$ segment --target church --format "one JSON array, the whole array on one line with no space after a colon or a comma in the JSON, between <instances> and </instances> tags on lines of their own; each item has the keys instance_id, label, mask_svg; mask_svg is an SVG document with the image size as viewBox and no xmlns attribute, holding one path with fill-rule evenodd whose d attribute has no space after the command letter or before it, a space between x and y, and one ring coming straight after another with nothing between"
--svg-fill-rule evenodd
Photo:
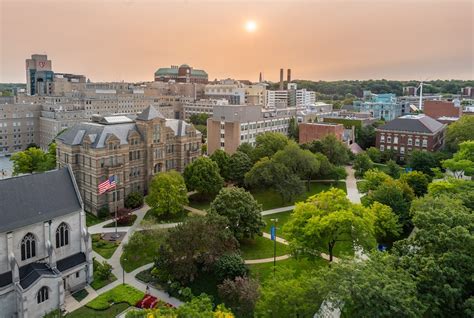
<instances>
[{"instance_id":1,"label":"church","mask_svg":"<svg viewBox=\"0 0 474 318\"><path fill-rule=\"evenodd\" d=\"M87 229L82 200L73 174L69 167L37 174L20 176L0 181L0 317L32 318L41 317L54 310L61 309L64 304L65 295L80 289L92 281L93 273L91 239Z\"/></svg>"}]
</instances>

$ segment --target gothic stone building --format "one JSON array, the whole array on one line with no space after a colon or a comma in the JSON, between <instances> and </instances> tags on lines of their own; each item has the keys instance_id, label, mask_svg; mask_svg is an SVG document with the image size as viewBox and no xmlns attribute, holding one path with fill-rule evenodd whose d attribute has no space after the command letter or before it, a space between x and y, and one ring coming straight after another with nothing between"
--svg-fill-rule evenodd
<instances>
[{"instance_id":1,"label":"gothic stone building","mask_svg":"<svg viewBox=\"0 0 474 318\"><path fill-rule=\"evenodd\" d=\"M87 231L86 222L81 199L72 171L67 167L58 170L37 174L20 176L0 181L0 317L8 317L27 318L42 317L47 313L64 306L65 294L81 289L92 280L93 273L90 236Z\"/></svg>"},{"instance_id":2,"label":"gothic stone building","mask_svg":"<svg viewBox=\"0 0 474 318\"><path fill-rule=\"evenodd\" d=\"M123 116L95 117L93 123L84 123L76 125L57 137L57 158L59 166L71 165L75 175L85 206L86 211L97 214L98 210L106 206L112 211L123 207L125 197L132 192L146 193L148 185L154 175L160 172L172 170L182 172L186 166L201 155L201 133L191 125L181 120L173 119L166 119L155 107L150 106L141 113L134 119ZM98 190L98 185L113 175L117 177L116 191L107 192L99 195Z\"/></svg>"}]
</instances>

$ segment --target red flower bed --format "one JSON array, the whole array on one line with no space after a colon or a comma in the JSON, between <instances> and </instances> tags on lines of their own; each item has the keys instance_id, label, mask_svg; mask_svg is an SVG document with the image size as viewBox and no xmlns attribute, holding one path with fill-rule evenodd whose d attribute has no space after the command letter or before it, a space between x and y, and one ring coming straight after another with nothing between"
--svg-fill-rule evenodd
<instances>
[{"instance_id":1,"label":"red flower bed","mask_svg":"<svg viewBox=\"0 0 474 318\"><path fill-rule=\"evenodd\" d=\"M145 295L142 300L139 301L136 305L136 307L144 309L149 309L153 308L157 305L159 300L155 297L151 295Z\"/></svg>"}]
</instances>

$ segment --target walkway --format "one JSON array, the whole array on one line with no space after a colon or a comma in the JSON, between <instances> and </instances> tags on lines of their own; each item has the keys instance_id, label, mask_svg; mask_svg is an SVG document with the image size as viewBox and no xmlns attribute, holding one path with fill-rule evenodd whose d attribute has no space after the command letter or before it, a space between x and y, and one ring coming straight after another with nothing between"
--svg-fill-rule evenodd
<instances>
[{"instance_id":1,"label":"walkway","mask_svg":"<svg viewBox=\"0 0 474 318\"><path fill-rule=\"evenodd\" d=\"M347 196L350 201L354 203L361 203L361 199L360 201L361 195L357 188L357 182L355 177L353 168L350 166L346 166L345 168L348 176L346 180Z\"/></svg>"}]
</instances>

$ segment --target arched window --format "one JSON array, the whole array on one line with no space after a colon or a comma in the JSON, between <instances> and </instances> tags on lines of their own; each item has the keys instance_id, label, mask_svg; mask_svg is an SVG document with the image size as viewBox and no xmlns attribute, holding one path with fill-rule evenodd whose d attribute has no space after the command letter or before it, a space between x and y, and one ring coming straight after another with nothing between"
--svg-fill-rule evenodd
<instances>
[{"instance_id":1,"label":"arched window","mask_svg":"<svg viewBox=\"0 0 474 318\"><path fill-rule=\"evenodd\" d=\"M27 234L26 234L21 243L21 259L22 261L36 256L36 241L34 235L30 233L29 233Z\"/></svg>"},{"instance_id":2,"label":"arched window","mask_svg":"<svg viewBox=\"0 0 474 318\"><path fill-rule=\"evenodd\" d=\"M58 227L56 231L56 248L62 247L69 244L69 228L67 224L63 222Z\"/></svg>"},{"instance_id":3,"label":"arched window","mask_svg":"<svg viewBox=\"0 0 474 318\"><path fill-rule=\"evenodd\" d=\"M37 296L37 302L38 304L43 302L49 299L49 292L47 287L45 286L44 286L38 291Z\"/></svg>"}]
</instances>

